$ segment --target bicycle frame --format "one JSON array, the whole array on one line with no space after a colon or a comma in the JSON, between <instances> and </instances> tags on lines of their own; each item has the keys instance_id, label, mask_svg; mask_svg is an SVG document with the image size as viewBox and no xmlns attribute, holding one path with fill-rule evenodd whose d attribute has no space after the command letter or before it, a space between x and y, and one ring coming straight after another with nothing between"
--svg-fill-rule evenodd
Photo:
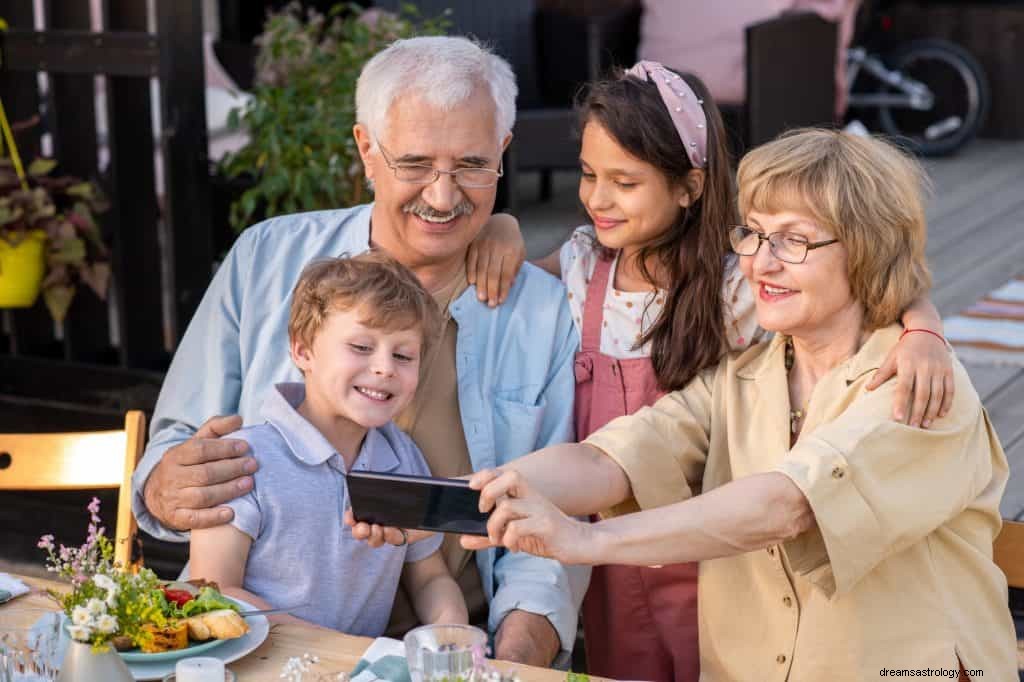
<instances>
[{"instance_id":1,"label":"bicycle frame","mask_svg":"<svg viewBox=\"0 0 1024 682\"><path fill-rule=\"evenodd\" d=\"M863 47L854 47L847 50L847 59L846 72L849 107L880 107L907 108L917 110L930 110L934 104L934 95L926 85L904 75L900 71L888 69L881 60L870 54ZM852 89L854 82L862 69L880 81L900 91L896 93L854 93Z\"/></svg>"}]
</instances>

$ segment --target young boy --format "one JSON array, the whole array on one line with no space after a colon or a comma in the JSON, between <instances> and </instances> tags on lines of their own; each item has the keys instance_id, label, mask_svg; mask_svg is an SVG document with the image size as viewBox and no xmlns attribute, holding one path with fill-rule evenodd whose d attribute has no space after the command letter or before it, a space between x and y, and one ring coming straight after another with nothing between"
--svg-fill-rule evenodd
<instances>
[{"instance_id":1,"label":"young boy","mask_svg":"<svg viewBox=\"0 0 1024 682\"><path fill-rule=\"evenodd\" d=\"M377 637L385 630L400 578L422 623L467 623L467 609L461 593L439 553L441 535L404 545L374 549L355 539L341 518L349 505L345 474L354 469L428 476L429 469L416 445L390 421L413 397L418 382L420 361L440 326L435 304L410 271L388 257L373 252L350 258L316 261L306 268L294 290L289 325L291 359L304 374L304 383L278 383L261 408L266 422L230 435L247 441L260 464L251 493L228 503L236 514L230 525L192 531L190 553L192 575L218 582L224 592L264 608L303 605L278 621L299 619L352 634Z\"/></svg>"}]
</instances>

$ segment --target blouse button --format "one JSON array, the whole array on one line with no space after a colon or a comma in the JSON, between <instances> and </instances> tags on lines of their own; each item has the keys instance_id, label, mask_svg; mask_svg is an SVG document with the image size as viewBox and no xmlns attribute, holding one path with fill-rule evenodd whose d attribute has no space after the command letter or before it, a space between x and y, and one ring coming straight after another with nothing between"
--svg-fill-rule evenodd
<instances>
[{"instance_id":1,"label":"blouse button","mask_svg":"<svg viewBox=\"0 0 1024 682\"><path fill-rule=\"evenodd\" d=\"M787 607L791 607L792 605L792 601L791 597L787 595L783 597L783 604Z\"/></svg>"},{"instance_id":2,"label":"blouse button","mask_svg":"<svg viewBox=\"0 0 1024 682\"><path fill-rule=\"evenodd\" d=\"M770 556L774 557L775 553L775 548L773 547L767 547L767 552Z\"/></svg>"},{"instance_id":3,"label":"blouse button","mask_svg":"<svg viewBox=\"0 0 1024 682\"><path fill-rule=\"evenodd\" d=\"M838 480L843 478L845 474L844 470L840 467L836 467L832 470L831 474L833 478Z\"/></svg>"},{"instance_id":4,"label":"blouse button","mask_svg":"<svg viewBox=\"0 0 1024 682\"><path fill-rule=\"evenodd\" d=\"M783 654L779 654L776 658L777 663L782 664L784 664L786 660L786 656Z\"/></svg>"}]
</instances>

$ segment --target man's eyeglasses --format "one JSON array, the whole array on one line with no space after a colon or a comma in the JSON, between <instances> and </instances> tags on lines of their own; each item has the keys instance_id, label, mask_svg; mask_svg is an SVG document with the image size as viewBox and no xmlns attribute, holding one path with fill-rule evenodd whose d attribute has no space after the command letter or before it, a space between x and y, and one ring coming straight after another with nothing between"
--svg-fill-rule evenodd
<instances>
[{"instance_id":1,"label":"man's eyeglasses","mask_svg":"<svg viewBox=\"0 0 1024 682\"><path fill-rule=\"evenodd\" d=\"M811 242L801 235L788 232L775 232L768 235L754 230L746 226L741 225L732 227L729 232L730 241L733 251L737 254L743 256L751 256L755 255L763 241L767 241L772 255L781 261L793 264L800 264L804 262L809 251L836 243L839 239L833 239L816 242Z\"/></svg>"},{"instance_id":2,"label":"man's eyeglasses","mask_svg":"<svg viewBox=\"0 0 1024 682\"><path fill-rule=\"evenodd\" d=\"M487 168L467 167L459 168L451 171L439 169L429 165L408 163L393 163L389 157L391 155L383 148L378 139L377 144L387 165L392 171L398 181L411 184L428 185L438 180L441 174L451 175L455 183L461 187L469 189L494 187L503 175L503 163L499 159L499 166L497 170Z\"/></svg>"}]
</instances>

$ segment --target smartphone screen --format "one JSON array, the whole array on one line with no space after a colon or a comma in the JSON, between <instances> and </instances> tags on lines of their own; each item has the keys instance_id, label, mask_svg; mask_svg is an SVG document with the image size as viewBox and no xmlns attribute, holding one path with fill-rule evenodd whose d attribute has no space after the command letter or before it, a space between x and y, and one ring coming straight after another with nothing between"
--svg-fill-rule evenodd
<instances>
[{"instance_id":1,"label":"smartphone screen","mask_svg":"<svg viewBox=\"0 0 1024 682\"><path fill-rule=\"evenodd\" d=\"M441 532L487 536L486 525L489 515L478 511L479 492L470 488L466 480L370 472L350 472L345 476L354 517L358 521L396 527L421 529Z\"/></svg>"}]
</instances>

